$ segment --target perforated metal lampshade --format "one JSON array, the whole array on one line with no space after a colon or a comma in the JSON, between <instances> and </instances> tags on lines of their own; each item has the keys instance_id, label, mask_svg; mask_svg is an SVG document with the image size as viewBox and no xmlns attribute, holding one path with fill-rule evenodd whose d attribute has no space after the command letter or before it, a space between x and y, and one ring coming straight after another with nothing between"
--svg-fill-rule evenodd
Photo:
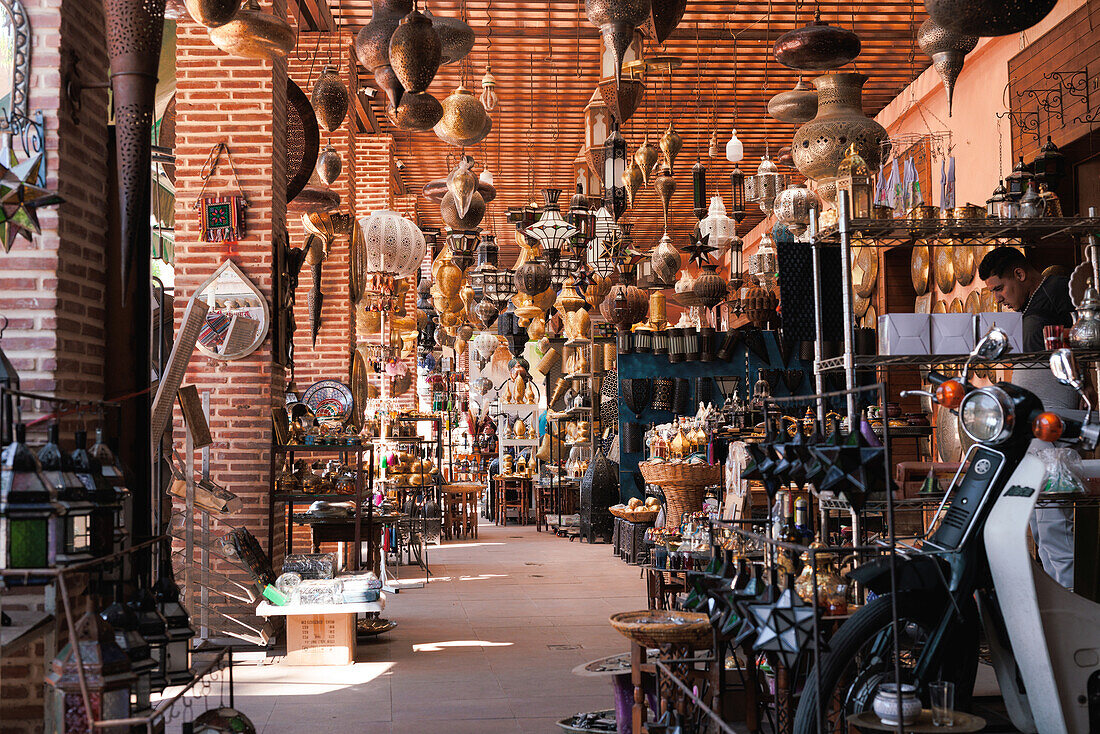
<instances>
[{"instance_id":1,"label":"perforated metal lampshade","mask_svg":"<svg viewBox=\"0 0 1100 734\"><path fill-rule=\"evenodd\" d=\"M543 190L545 205L538 220L525 229L525 233L537 241L551 266L558 261L564 248L568 248L577 234L577 229L561 216L558 201L561 193L560 189L548 188Z\"/></svg>"}]
</instances>

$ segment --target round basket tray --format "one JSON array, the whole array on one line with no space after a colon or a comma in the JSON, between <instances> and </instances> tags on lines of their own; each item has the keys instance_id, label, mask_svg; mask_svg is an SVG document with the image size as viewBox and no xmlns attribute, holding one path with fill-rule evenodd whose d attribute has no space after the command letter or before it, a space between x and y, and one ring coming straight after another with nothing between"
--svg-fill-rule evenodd
<instances>
[{"instance_id":1,"label":"round basket tray","mask_svg":"<svg viewBox=\"0 0 1100 734\"><path fill-rule=\"evenodd\" d=\"M719 465L680 463L640 463L639 467L646 482L657 485L665 489L683 487L704 487L722 482L723 467Z\"/></svg>"},{"instance_id":2,"label":"round basket tray","mask_svg":"<svg viewBox=\"0 0 1100 734\"><path fill-rule=\"evenodd\" d=\"M631 640L647 647L659 647L667 645L689 646L695 648L708 647L712 642L712 628L707 614L666 610L641 610L614 614L610 618L610 623L618 632Z\"/></svg>"},{"instance_id":3,"label":"round basket tray","mask_svg":"<svg viewBox=\"0 0 1100 734\"><path fill-rule=\"evenodd\" d=\"M611 508L610 511L614 516L627 521L638 523L642 523L653 522L659 514L659 509L655 509L642 511L632 511L628 512L620 509Z\"/></svg>"}]
</instances>

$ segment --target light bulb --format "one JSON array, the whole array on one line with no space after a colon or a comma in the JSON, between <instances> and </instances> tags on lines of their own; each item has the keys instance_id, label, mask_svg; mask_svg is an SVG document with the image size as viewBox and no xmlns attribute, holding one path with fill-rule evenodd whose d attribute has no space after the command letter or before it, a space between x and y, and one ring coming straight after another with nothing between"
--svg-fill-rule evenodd
<instances>
[{"instance_id":1,"label":"light bulb","mask_svg":"<svg viewBox=\"0 0 1100 734\"><path fill-rule=\"evenodd\" d=\"M726 156L727 160L733 163L737 163L744 159L744 150L743 143L738 139L735 128L731 133L731 138L726 144Z\"/></svg>"},{"instance_id":2,"label":"light bulb","mask_svg":"<svg viewBox=\"0 0 1100 734\"><path fill-rule=\"evenodd\" d=\"M488 69L482 79L483 90L479 98L483 106L486 111L491 111L498 105L498 98L495 90L496 82L495 78Z\"/></svg>"}]
</instances>

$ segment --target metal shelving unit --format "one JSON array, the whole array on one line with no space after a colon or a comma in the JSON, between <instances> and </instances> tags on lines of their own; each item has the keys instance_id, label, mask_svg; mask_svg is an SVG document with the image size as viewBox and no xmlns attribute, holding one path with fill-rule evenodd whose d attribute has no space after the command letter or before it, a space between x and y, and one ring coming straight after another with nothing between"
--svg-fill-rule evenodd
<instances>
[{"instance_id":1,"label":"metal shelving unit","mask_svg":"<svg viewBox=\"0 0 1100 734\"><path fill-rule=\"evenodd\" d=\"M849 233L859 233L863 239L861 246L891 247L909 244L928 239L976 239L985 240L1003 238L1018 240L1022 245L1051 244L1051 240L1100 235L1100 220L1092 217L1074 217L1019 219L986 218L953 220L935 219L868 219L858 218L846 219L838 198L838 209L840 220L837 225L822 229L811 237L814 245L842 245Z\"/></svg>"}]
</instances>

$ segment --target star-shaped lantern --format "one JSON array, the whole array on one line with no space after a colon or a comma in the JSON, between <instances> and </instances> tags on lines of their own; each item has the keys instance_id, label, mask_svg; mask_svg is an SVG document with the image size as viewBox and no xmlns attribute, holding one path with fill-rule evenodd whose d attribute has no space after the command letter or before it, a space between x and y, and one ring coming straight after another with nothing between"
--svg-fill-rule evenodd
<instances>
[{"instance_id":1,"label":"star-shaped lantern","mask_svg":"<svg viewBox=\"0 0 1100 734\"><path fill-rule=\"evenodd\" d=\"M10 251L17 237L21 236L31 242L34 235L40 234L41 230L38 220L37 211L40 207L56 205L62 201L61 197L37 185L40 169L43 163L42 154L37 154L20 163L9 166L4 161L0 168L0 238L6 251Z\"/></svg>"},{"instance_id":2,"label":"star-shaped lantern","mask_svg":"<svg viewBox=\"0 0 1100 734\"><path fill-rule=\"evenodd\" d=\"M832 491L843 496L856 512L861 509L870 493L890 488L886 486L885 463L885 447L872 445L856 430L838 441L832 435L824 444L814 447L813 451L827 468L818 488L822 491Z\"/></svg>"},{"instance_id":3,"label":"star-shaped lantern","mask_svg":"<svg viewBox=\"0 0 1100 734\"><path fill-rule=\"evenodd\" d=\"M782 483L782 478L776 475L774 470L778 462L772 457L770 449L760 444L751 443L746 445L746 450L749 455L750 462L742 475L743 479L760 481L764 486L770 500L774 501L775 496Z\"/></svg>"},{"instance_id":4,"label":"star-shaped lantern","mask_svg":"<svg viewBox=\"0 0 1100 734\"><path fill-rule=\"evenodd\" d=\"M698 238L693 238L691 242L685 249L690 255L689 261L695 263L701 267L710 262L710 254L717 251L718 248L709 244L710 235L705 235Z\"/></svg>"},{"instance_id":5,"label":"star-shaped lantern","mask_svg":"<svg viewBox=\"0 0 1100 734\"><path fill-rule=\"evenodd\" d=\"M781 663L789 669L793 668L806 645L812 639L815 611L812 606L807 605L788 588L784 590L776 602L772 604L748 604L748 608L756 623L757 637L754 643L754 649L774 653Z\"/></svg>"}]
</instances>

